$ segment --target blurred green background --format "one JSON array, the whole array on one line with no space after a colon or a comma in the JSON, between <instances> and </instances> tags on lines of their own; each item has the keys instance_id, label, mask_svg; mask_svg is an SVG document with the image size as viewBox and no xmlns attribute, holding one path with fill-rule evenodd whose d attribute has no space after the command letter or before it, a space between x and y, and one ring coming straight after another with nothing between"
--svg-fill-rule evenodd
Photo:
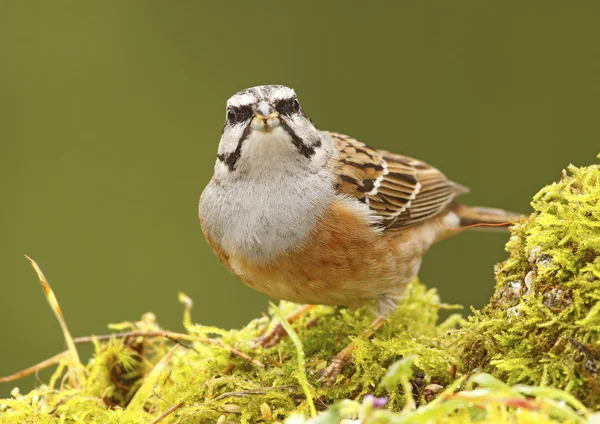
<instances>
[{"instance_id":1,"label":"blurred green background","mask_svg":"<svg viewBox=\"0 0 600 424\"><path fill-rule=\"evenodd\" d=\"M73 2L0 2L0 331L0 375L9 374L63 350L62 335L24 253L36 258L52 284L74 336L106 332L106 323L137 319L144 311L154 311L165 328L181 330L182 311L176 292L184 291L195 300L194 320L207 324L236 328L267 309L267 299L239 283L222 266L206 244L197 221L197 200L211 175L228 97L240 89L259 84L281 83L295 88L305 109L319 128L344 132L375 146L419 157L443 169L449 177L472 188L465 202L529 212L529 199L541 186L558 178L565 165L592 163L600 149L598 119L600 100L600 2L488 2L476 1L365 2L359 7L348 1L276 3L270 2L133 1ZM472 232L436 246L427 257L420 276L426 284L437 287L445 301L482 307L493 290L493 265L505 257L503 247L508 235ZM28 391L34 383L33 377L15 384ZM6 396L13 384L0 385L0 396Z\"/></svg>"}]
</instances>

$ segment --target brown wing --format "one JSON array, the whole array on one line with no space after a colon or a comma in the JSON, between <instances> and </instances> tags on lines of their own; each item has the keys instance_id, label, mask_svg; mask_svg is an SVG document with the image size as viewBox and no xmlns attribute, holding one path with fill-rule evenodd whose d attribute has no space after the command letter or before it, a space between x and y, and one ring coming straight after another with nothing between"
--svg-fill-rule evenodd
<instances>
[{"instance_id":1,"label":"brown wing","mask_svg":"<svg viewBox=\"0 0 600 424\"><path fill-rule=\"evenodd\" d=\"M388 229L397 229L406 227L436 216L458 195L469 190L449 180L438 170L423 162L404 156L384 151L375 150L356 140L344 135L327 132L335 143L338 154L333 160L333 167L338 177L337 186L339 192L353 196L367 204L379 216L383 218L383 226Z\"/></svg>"}]
</instances>

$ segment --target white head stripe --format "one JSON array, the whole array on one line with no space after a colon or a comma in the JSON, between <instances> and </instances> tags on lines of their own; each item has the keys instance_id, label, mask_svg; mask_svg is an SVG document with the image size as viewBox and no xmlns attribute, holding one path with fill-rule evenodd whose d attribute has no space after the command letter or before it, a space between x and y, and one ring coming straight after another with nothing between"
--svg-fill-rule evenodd
<instances>
[{"instance_id":1,"label":"white head stripe","mask_svg":"<svg viewBox=\"0 0 600 424\"><path fill-rule=\"evenodd\" d=\"M227 105L230 106L242 106L256 103L261 100L273 100L289 98L295 96L294 90L288 87L280 85L267 85L263 86L258 86L243 90L235 94L228 100Z\"/></svg>"},{"instance_id":2,"label":"white head stripe","mask_svg":"<svg viewBox=\"0 0 600 424\"><path fill-rule=\"evenodd\" d=\"M253 95L247 94L236 94L229 99L227 103L228 106L235 106L233 107L240 106L249 105L254 103L258 100Z\"/></svg>"}]
</instances>

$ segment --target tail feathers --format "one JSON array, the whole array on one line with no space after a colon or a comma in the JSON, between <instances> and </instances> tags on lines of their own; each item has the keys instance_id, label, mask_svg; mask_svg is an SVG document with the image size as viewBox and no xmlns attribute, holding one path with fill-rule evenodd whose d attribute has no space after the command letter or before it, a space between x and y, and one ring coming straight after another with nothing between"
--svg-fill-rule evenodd
<instances>
[{"instance_id":1,"label":"tail feathers","mask_svg":"<svg viewBox=\"0 0 600 424\"><path fill-rule=\"evenodd\" d=\"M455 212L459 219L459 223L460 227L465 227L476 226L476 228L487 230L499 229L503 229L511 225L513 222L521 219L521 215L516 213L494 208L469 206L460 204L455 204L452 210Z\"/></svg>"}]
</instances>

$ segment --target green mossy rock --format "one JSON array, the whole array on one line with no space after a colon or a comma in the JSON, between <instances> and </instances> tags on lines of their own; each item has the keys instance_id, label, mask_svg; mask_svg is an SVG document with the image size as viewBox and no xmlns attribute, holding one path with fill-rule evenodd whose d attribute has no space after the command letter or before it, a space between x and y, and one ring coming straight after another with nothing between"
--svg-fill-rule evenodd
<instances>
[{"instance_id":1,"label":"green mossy rock","mask_svg":"<svg viewBox=\"0 0 600 424\"><path fill-rule=\"evenodd\" d=\"M560 181L542 189L532 200L534 212L529 220L514 225L511 230L512 236L506 247L511 257L496 267L496 291L489 303L481 312L475 311L466 327L457 334L457 340L464 349L456 353L460 358L464 371L469 372L476 370L488 372L510 384L523 383L556 387L573 394L589 407L596 409L600 406L599 365L600 337L600 166L578 168L571 166L568 175L565 171Z\"/></svg>"},{"instance_id":2,"label":"green mossy rock","mask_svg":"<svg viewBox=\"0 0 600 424\"><path fill-rule=\"evenodd\" d=\"M354 311L318 306L294 324L305 356L304 367L298 367L296 347L289 337L271 349L254 348L253 340L278 321L267 317L251 321L243 330L228 330L192 324L189 301L185 300L184 324L186 331L174 345L171 334L162 334L153 314L145 314L140 321L110 326L115 331L154 333L152 337L133 336L95 342L95 355L83 369L84 381L74 388L65 377L75 366L66 356L49 383L22 395L15 388L12 398L0 400L0 423L181 423L240 422L337 423L345 419L373 423L461 423L468 422L571 423L600 422L592 412L600 407L598 359L600 350L600 167L573 168L560 181L541 190L532 201L534 212L530 219L514 225L507 249L510 257L496 268L496 291L488 306L465 321L455 314L438 325L438 311L452 307L441 303L435 291L416 281L411 284L399 309L371 339L360 334L368 328L373 315L367 308ZM345 367L333 386L325 387L318 377L329 360L352 339L356 345L353 364ZM310 387L305 391L299 386L299 375L306 375ZM309 397L320 412L318 416L310 419ZM279 306L286 314L297 306L284 302Z\"/></svg>"}]
</instances>

